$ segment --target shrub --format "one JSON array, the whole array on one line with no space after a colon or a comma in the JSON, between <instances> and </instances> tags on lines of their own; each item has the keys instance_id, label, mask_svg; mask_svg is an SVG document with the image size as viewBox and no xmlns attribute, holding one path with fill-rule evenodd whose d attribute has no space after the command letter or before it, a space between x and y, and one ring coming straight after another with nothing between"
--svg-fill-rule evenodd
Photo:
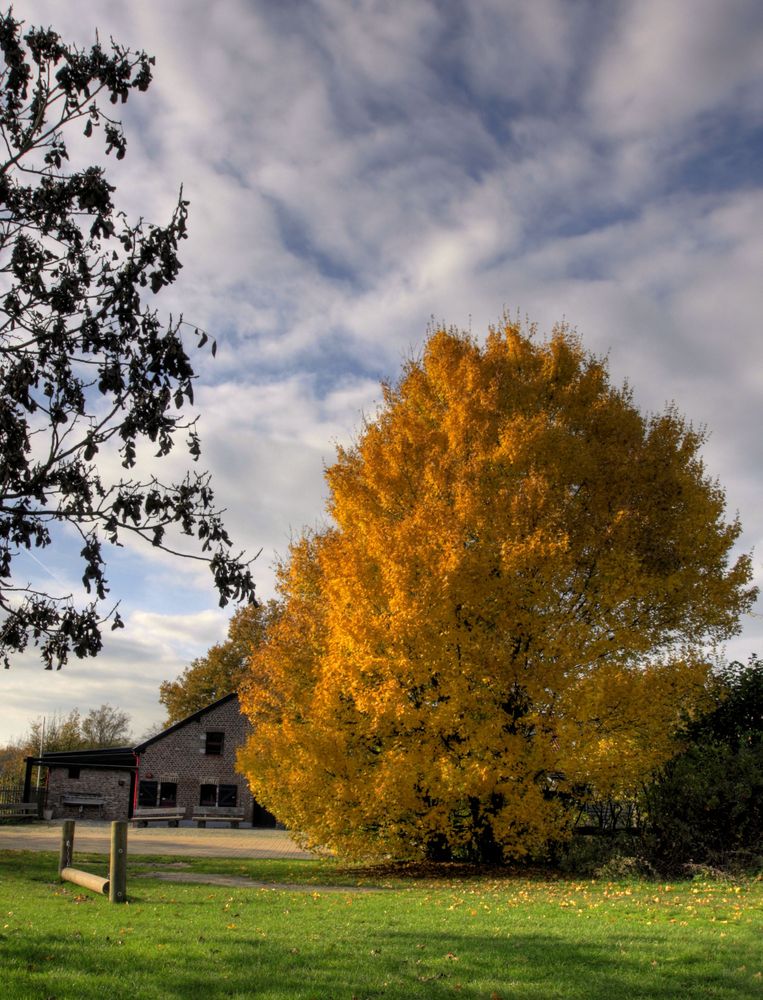
<instances>
[{"instance_id":1,"label":"shrub","mask_svg":"<svg viewBox=\"0 0 763 1000\"><path fill-rule=\"evenodd\" d=\"M763 850L763 661L753 656L747 665L733 664L720 674L716 681L714 707L685 727L686 748L664 766L643 791L643 808L646 818L643 834L645 850L652 863L661 870L672 872L690 864L716 867L759 868Z\"/></svg>"}]
</instances>

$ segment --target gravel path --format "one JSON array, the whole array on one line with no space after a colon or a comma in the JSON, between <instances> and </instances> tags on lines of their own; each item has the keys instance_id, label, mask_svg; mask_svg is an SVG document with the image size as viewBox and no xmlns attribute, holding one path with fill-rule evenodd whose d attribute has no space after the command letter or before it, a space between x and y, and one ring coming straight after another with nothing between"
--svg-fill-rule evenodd
<instances>
[{"instance_id":1,"label":"gravel path","mask_svg":"<svg viewBox=\"0 0 763 1000\"><path fill-rule=\"evenodd\" d=\"M129 854L134 855L171 855L201 857L278 858L310 859L312 855L300 849L284 830L238 829L208 827L200 829L190 825L176 828L164 827L130 828L128 834ZM0 850L59 851L61 841L61 821L26 823L14 825L0 825ZM76 821L74 851L108 854L110 847L110 822Z\"/></svg>"}]
</instances>

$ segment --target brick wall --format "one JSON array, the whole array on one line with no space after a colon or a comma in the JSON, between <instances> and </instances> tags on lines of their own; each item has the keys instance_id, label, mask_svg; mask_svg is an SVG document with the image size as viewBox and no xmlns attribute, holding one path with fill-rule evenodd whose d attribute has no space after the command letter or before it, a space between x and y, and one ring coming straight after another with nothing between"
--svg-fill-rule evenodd
<instances>
[{"instance_id":1,"label":"brick wall","mask_svg":"<svg viewBox=\"0 0 763 1000\"><path fill-rule=\"evenodd\" d=\"M188 722L158 738L140 753L138 781L146 780L177 784L177 808L185 812L186 818L191 818L194 807L200 804L201 785L235 785L237 789L236 809L244 811L244 822L252 822L254 801L245 778L236 771L236 753L251 731L250 723L240 713L237 699L233 698L215 706ZM206 753L207 733L223 733L222 753L217 756Z\"/></svg>"},{"instance_id":2,"label":"brick wall","mask_svg":"<svg viewBox=\"0 0 763 1000\"><path fill-rule=\"evenodd\" d=\"M69 778L69 767L50 767L45 804L45 808L53 810L53 818L126 820L128 816L130 789L130 774L126 771L81 767L79 778ZM94 795L106 802L101 808L89 805L83 806L80 812L80 805L64 803L64 798Z\"/></svg>"}]
</instances>

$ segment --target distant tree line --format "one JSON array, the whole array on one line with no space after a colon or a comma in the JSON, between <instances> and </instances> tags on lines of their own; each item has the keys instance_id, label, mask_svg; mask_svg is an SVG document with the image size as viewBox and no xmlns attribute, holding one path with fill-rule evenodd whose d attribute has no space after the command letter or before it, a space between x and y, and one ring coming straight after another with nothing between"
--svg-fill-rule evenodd
<instances>
[{"instance_id":1,"label":"distant tree line","mask_svg":"<svg viewBox=\"0 0 763 1000\"><path fill-rule=\"evenodd\" d=\"M38 717L30 723L26 733L19 739L0 748L0 782L9 783L23 780L25 768L25 757L38 757L41 751L48 752L110 747L130 745L132 740L130 715L108 704L102 704L99 708L90 710L83 716L77 707L66 714L58 713L44 717Z\"/></svg>"}]
</instances>

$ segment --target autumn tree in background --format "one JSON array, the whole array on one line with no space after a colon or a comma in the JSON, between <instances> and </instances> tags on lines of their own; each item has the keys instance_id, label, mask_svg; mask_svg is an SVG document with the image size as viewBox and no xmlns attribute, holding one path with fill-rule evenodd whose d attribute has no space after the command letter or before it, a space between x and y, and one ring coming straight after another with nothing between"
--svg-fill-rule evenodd
<instances>
[{"instance_id":1,"label":"autumn tree in background","mask_svg":"<svg viewBox=\"0 0 763 1000\"><path fill-rule=\"evenodd\" d=\"M103 627L122 625L108 594L106 548L133 539L208 564L221 602L253 598L254 586L247 562L234 552L206 472L186 473L180 482L165 482L139 467L142 454L165 457L181 442L193 462L201 452L192 408L194 373L188 341L202 348L209 338L178 319L163 320L153 307L153 296L174 282L181 268L177 248L187 235L188 204L181 192L171 218L163 227L128 218L115 202L115 163L107 175L102 163L104 153L122 161L128 146L114 109L151 85L153 58L113 42L83 50L65 43L53 29L24 28L11 9L0 15L0 453L0 660L8 667L12 656L35 644L47 669L63 665L69 656L94 656L101 650ZM50 546L67 551L74 539L73 560L80 559L82 594L33 585L29 552L38 564ZM93 162L81 162L82 154L94 143Z\"/></svg>"},{"instance_id":2,"label":"autumn tree in background","mask_svg":"<svg viewBox=\"0 0 763 1000\"><path fill-rule=\"evenodd\" d=\"M741 525L725 518L723 489L705 473L700 454L703 437L672 408L654 417L640 414L627 387L612 386L605 363L585 352L577 336L560 326L546 343L508 319L480 345L469 335L437 329L428 340L421 360L408 363L397 386L385 386L381 411L327 472L333 526L297 540L279 574L284 611L254 656L243 702L256 733L239 758L258 800L312 844L355 856L464 857L496 861L537 852L569 830L568 795L621 795L675 752L672 735L678 716L706 691L705 647L731 636L754 596L749 557L729 558Z\"/></svg>"},{"instance_id":3,"label":"autumn tree in background","mask_svg":"<svg viewBox=\"0 0 763 1000\"><path fill-rule=\"evenodd\" d=\"M24 777L26 756L39 756L41 750L48 752L127 746L132 742L130 715L108 704L102 704L98 709L90 709L83 717L77 707L65 714L55 713L49 716L37 718L30 723L27 732L18 740L0 749L0 778L4 781L22 781Z\"/></svg>"},{"instance_id":4,"label":"autumn tree in background","mask_svg":"<svg viewBox=\"0 0 763 1000\"><path fill-rule=\"evenodd\" d=\"M229 624L227 641L211 647L203 657L195 659L176 680L161 682L159 699L167 711L166 726L174 723L230 693L239 689L248 672L248 664L253 652L263 644L269 628L279 615L279 604L272 600L261 604L245 606L234 614Z\"/></svg>"},{"instance_id":5,"label":"autumn tree in background","mask_svg":"<svg viewBox=\"0 0 763 1000\"><path fill-rule=\"evenodd\" d=\"M97 709L91 709L81 721L82 748L93 748L126 746L130 743L131 739L129 714L107 704L103 704Z\"/></svg>"}]
</instances>

